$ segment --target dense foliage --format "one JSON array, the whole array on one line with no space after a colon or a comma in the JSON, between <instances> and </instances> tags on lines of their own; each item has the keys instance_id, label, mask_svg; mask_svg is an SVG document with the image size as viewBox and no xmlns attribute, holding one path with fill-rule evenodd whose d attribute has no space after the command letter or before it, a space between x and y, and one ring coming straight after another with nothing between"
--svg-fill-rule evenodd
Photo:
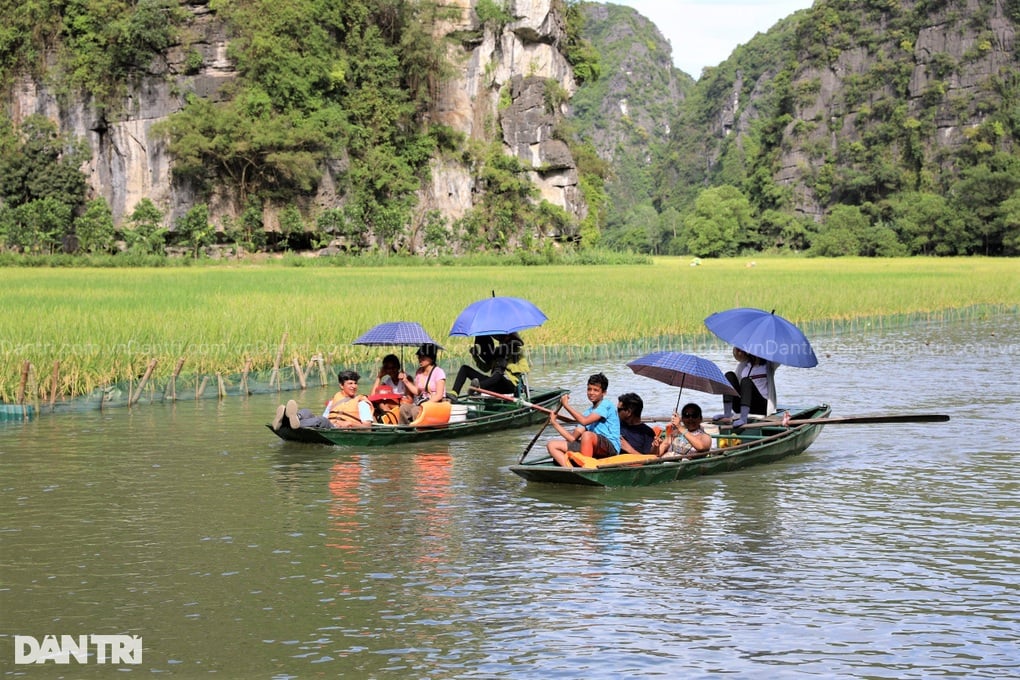
<instances>
[{"instance_id":1,"label":"dense foliage","mask_svg":"<svg viewBox=\"0 0 1020 680\"><path fill-rule=\"evenodd\" d=\"M1020 255L1019 202L1020 83L1015 54L1003 53L1012 66L982 72L983 60L995 47L991 7L947 0L898 3L884 1L821 0L738 48L726 62L706 71L681 108L667 161L658 168L657 207L679 211L687 228L670 243L669 250L704 255L735 249L805 251L816 255L979 254ZM735 189L747 200L754 216L722 246L699 242L688 230L704 226L705 218L727 223L727 212L706 214L703 195L721 186ZM916 52L914 46L927 28L947 22L969 46L957 60L947 52ZM822 80L839 74L838 90L823 93ZM958 142L939 139L954 130L966 130ZM964 73L976 86L953 89ZM923 92L916 92L919 73L927 80ZM728 108L735 98L740 103L735 111Z\"/></svg>"},{"instance_id":2,"label":"dense foliage","mask_svg":"<svg viewBox=\"0 0 1020 680\"><path fill-rule=\"evenodd\" d=\"M230 241L245 251L317 247L339 242L347 252L391 251L439 254L493 247L540 248L530 237L535 233L578 234L577 241L593 245L604 222L600 167L589 163L582 170L582 191L593 205L582 222L538 198L527 168L504 153L497 142L470 141L431 120L430 111L441 82L452 73L446 54L450 43L434 39L437 22L461 19L463 8L429 0L210 0L209 7L230 33L229 56L240 75L215 98L187 95L185 108L155 128L168 137L175 183L192 191L200 201L168 231L138 234L139 225L151 225L151 214L139 222L132 215L115 234L108 222L109 206L87 205L83 194L55 206L36 205L32 226L0 230L6 247L25 251L29 232L46 232L45 249L78 245L87 253L125 247L130 252L157 252L167 246L196 256L216 241ZM27 72L51 80L61 92L93 98L101 111L115 107L132 79L158 66L170 44L187 52L184 69L200 68L202 56L189 48L189 15L174 0L74 0L67 2L31 0L5 7L13 21L10 31L0 32L0 80L9 87L15 74ZM430 174L430 162L446 153L476 172L480 198L466 216L451 225L443 215L416 212L419 193ZM598 55L581 35L582 19L573 3L554 3L568 27L563 52L582 80L596 80L600 70ZM474 9L482 30L498 31L514 19L506 0L481 0ZM218 232L209 225L209 203L233 199L237 218L226 218ZM338 208L314 208L309 202L324 179L336 188ZM11 217L23 199L14 193L3 195L4 222L25 223L25 216ZM4 131L8 151L36 135L31 128ZM581 155L585 149L564 126L557 134ZM58 68L47 70L43 64L51 48L58 54ZM488 121L485 135L497 141L500 131ZM549 98L566 96L551 82ZM61 168L72 167L76 157L68 153ZM268 225L264 215L277 215Z\"/></svg>"},{"instance_id":3,"label":"dense foliage","mask_svg":"<svg viewBox=\"0 0 1020 680\"><path fill-rule=\"evenodd\" d=\"M171 253L200 257L216 244L240 251L304 249L339 243L346 253L415 253L440 256L485 250L552 256L552 234L561 242L623 251L719 256L759 252L803 252L813 255L1020 255L1020 76L1015 52L994 21L1020 21L1020 2L821 0L739 47L723 64L705 70L697 82L667 66L662 37L629 9L607 4L608 21L586 28L584 2L554 1L568 31L562 50L583 87L572 99L573 117L556 125L554 136L568 144L579 170L579 188L588 212L580 219L540 199L530 176L537 170L504 153L497 119L485 120L480 138L470 139L431 121L436 92L451 71L446 42L434 40L434 26L462 10L437 0L209 0L209 7L230 31L230 58L241 75L217 99L189 96L185 108L161 124L170 146L175 180L199 197L169 230L161 210L145 199L116 226L105 200L89 198L82 169L87 147L40 116L29 117L17 128L0 119L0 248L34 255L75 250L96 256L119 251L138 258ZM140 75L162 72L170 47L187 54L185 69L202 65L190 45L189 14L176 0L0 0L0 85L10 88L19 73L46 79L60 96L88 96L95 104L99 128L124 105L126 88ZM419 209L418 200L436 158L462 164L475 180L474 207L459 220ZM506 0L480 0L474 5L478 34L450 36L465 47L514 20ZM963 52L916 47L935 24L966 46ZM313 208L310 200L324 180L335 187L338 208ZM234 200L234 217L211 224L209 205ZM548 109L558 112L568 96L552 81L545 87ZM610 121L607 102L625 102L624 114ZM642 76L624 87L614 74L636 71ZM672 95L679 82L683 97L674 112Z\"/></svg>"},{"instance_id":4,"label":"dense foliage","mask_svg":"<svg viewBox=\"0 0 1020 680\"><path fill-rule=\"evenodd\" d=\"M222 186L236 186L239 204L256 208L264 203L287 204L313 192L325 168L335 169L345 207L325 225L339 234L362 233L365 239L391 243L411 221L411 212L429 160L449 133L423 124L432 91L446 68L443 44L433 40L430 28L443 11L438 3L391 0L332 2L325 0L214 0L211 6L235 33L229 49L242 75L229 101L221 102L195 97L165 125L171 140L175 176L208 192Z\"/></svg>"},{"instance_id":5,"label":"dense foliage","mask_svg":"<svg viewBox=\"0 0 1020 680\"><path fill-rule=\"evenodd\" d=\"M596 81L584 83L570 100L578 136L590 142L604 158L611 159L606 188L608 202L603 241L608 247L655 254L663 251L664 233L672 233L676 218L675 213L660 215L654 205L654 171L665 149L671 124L685 91L693 85L694 80L672 67L669 44L650 21L629 7L613 4L580 3L585 19L584 34L600 52L604 75Z\"/></svg>"}]
</instances>

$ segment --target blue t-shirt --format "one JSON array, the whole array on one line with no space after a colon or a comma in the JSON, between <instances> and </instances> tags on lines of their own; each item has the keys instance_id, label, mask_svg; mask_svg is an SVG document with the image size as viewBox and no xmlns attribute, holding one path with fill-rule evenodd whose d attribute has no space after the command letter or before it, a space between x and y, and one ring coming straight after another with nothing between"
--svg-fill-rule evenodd
<instances>
[{"instance_id":1,"label":"blue t-shirt","mask_svg":"<svg viewBox=\"0 0 1020 680\"><path fill-rule=\"evenodd\" d=\"M598 405L587 409L583 415L587 416L594 412L600 416L599 420L586 426L587 430L603 436L610 441L618 452L620 448L620 425L615 403L608 399L603 398Z\"/></svg>"}]
</instances>

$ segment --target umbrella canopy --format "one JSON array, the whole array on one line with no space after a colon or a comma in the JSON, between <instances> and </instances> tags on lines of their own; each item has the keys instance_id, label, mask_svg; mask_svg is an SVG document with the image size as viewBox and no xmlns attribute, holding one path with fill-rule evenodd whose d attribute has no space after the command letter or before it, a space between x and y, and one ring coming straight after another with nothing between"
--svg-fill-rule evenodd
<instances>
[{"instance_id":1,"label":"umbrella canopy","mask_svg":"<svg viewBox=\"0 0 1020 680\"><path fill-rule=\"evenodd\" d=\"M528 300L514 297L498 297L494 296L474 302L463 310L454 322L450 330L450 336L465 336L500 335L540 326L548 317L536 306Z\"/></svg>"},{"instance_id":2,"label":"umbrella canopy","mask_svg":"<svg viewBox=\"0 0 1020 680\"><path fill-rule=\"evenodd\" d=\"M367 331L353 342L354 345L385 346L416 346L424 344L434 344L438 350L443 347L434 341L419 323L415 322L397 321L399 322L388 322L377 325Z\"/></svg>"},{"instance_id":3,"label":"umbrella canopy","mask_svg":"<svg viewBox=\"0 0 1020 680\"><path fill-rule=\"evenodd\" d=\"M627 364L636 374L651 378L668 385L688 388L712 394L738 394L726 378L720 368L712 361L693 355L672 351L661 351L646 355L632 361Z\"/></svg>"},{"instance_id":4,"label":"umbrella canopy","mask_svg":"<svg viewBox=\"0 0 1020 680\"><path fill-rule=\"evenodd\" d=\"M814 367L818 363L815 353L803 332L788 320L771 312L753 308L736 308L710 315L704 322L707 328L720 339L743 350L749 354L766 360L793 367Z\"/></svg>"}]
</instances>

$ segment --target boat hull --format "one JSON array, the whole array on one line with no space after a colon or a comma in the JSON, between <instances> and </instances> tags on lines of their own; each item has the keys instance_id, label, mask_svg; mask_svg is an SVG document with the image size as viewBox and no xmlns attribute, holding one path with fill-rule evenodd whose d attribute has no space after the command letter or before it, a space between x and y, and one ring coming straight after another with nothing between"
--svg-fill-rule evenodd
<instances>
[{"instance_id":1,"label":"boat hull","mask_svg":"<svg viewBox=\"0 0 1020 680\"><path fill-rule=\"evenodd\" d=\"M346 429L304 428L292 429L285 426L273 432L286 441L340 446L379 447L416 443L422 441L443 439L448 440L541 423L549 418L546 412L517 402L491 398L470 397L458 399L458 403L468 405L467 418L461 422L453 422L442 426L418 427L403 425L374 425L370 428ZM547 409L555 408L563 394L567 394L569 390L553 390L534 394L531 404Z\"/></svg>"},{"instance_id":2,"label":"boat hull","mask_svg":"<svg viewBox=\"0 0 1020 680\"><path fill-rule=\"evenodd\" d=\"M641 464L634 463L600 468L560 467L547 458L532 462L509 466L510 470L529 482L550 483L608 487L639 487L672 482L699 476L721 473L772 462L801 453L809 447L821 432L823 424L812 424L786 428L763 428L762 438L724 449L713 449L712 455L694 460L657 461ZM825 418L832 411L827 404L797 412L796 418Z\"/></svg>"}]
</instances>

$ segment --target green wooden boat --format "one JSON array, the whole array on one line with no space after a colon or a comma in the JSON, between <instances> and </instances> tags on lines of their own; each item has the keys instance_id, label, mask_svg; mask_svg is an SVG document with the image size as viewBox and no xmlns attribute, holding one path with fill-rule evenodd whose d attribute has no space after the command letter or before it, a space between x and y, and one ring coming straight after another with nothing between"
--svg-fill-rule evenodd
<instances>
[{"instance_id":1,"label":"green wooden boat","mask_svg":"<svg viewBox=\"0 0 1020 680\"><path fill-rule=\"evenodd\" d=\"M784 427L780 425L756 428L753 434L736 435L742 441L739 445L718 449L713 448L708 456L690 460L668 459L654 459L649 462L612 464L612 459L603 459L607 463L604 467L590 468L577 467L569 468L560 467L547 455L509 467L511 471L530 482L551 483L610 487L630 486L647 486L681 480L702 475L714 474L771 462L801 453L816 439L824 424L815 423ZM826 418L832 409L825 404L790 413L792 419ZM732 439L735 435L723 433L720 438Z\"/></svg>"},{"instance_id":2,"label":"green wooden boat","mask_svg":"<svg viewBox=\"0 0 1020 680\"><path fill-rule=\"evenodd\" d=\"M304 428L292 429L285 424L278 430L272 430L271 425L267 425L275 434L286 441L343 446L372 447L411 444L426 440L451 439L541 423L548 419L547 412L542 409L556 408L562 395L567 394L569 390L559 389L532 394L531 401L515 400L470 396L458 398L455 403L466 407L463 421L438 426L374 425L370 428L348 429Z\"/></svg>"}]
</instances>

